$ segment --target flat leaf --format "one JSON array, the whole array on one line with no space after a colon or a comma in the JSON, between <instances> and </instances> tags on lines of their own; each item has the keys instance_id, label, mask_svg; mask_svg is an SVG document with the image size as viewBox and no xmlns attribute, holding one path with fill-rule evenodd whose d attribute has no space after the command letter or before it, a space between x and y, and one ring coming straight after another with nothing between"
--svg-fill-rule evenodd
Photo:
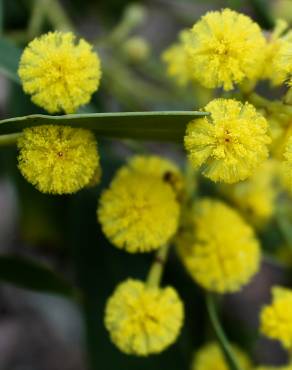
<instances>
[{"instance_id":1,"label":"flat leaf","mask_svg":"<svg viewBox=\"0 0 292 370\"><path fill-rule=\"evenodd\" d=\"M0 121L0 135L5 134L19 132L24 128L46 124L65 125L87 128L93 130L99 136L115 138L121 138L147 140L181 141L184 135L187 123L193 119L207 115L209 113L193 111L162 111L158 112L138 112L104 113L81 114L58 116L36 115L32 115L7 119Z\"/></svg>"},{"instance_id":2,"label":"flat leaf","mask_svg":"<svg viewBox=\"0 0 292 370\"><path fill-rule=\"evenodd\" d=\"M0 255L0 282L6 282L22 288L39 292L55 294L73 298L75 294L73 287L55 272L45 265L37 261L19 256L7 255Z\"/></svg>"},{"instance_id":3,"label":"flat leaf","mask_svg":"<svg viewBox=\"0 0 292 370\"><path fill-rule=\"evenodd\" d=\"M10 41L4 38L0 38L0 72L13 81L20 84L20 81L17 73L19 61L21 54L22 51L11 43Z\"/></svg>"}]
</instances>

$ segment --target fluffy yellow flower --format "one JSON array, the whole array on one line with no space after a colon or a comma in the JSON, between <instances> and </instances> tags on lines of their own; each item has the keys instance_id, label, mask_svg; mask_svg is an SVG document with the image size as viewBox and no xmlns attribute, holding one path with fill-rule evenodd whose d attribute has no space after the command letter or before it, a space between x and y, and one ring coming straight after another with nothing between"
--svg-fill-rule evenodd
<instances>
[{"instance_id":1,"label":"fluffy yellow flower","mask_svg":"<svg viewBox=\"0 0 292 370\"><path fill-rule=\"evenodd\" d=\"M236 292L246 285L259 270L260 258L260 247L252 228L231 208L219 201L209 199L205 199L194 204L193 208L184 215L182 224L176 240L179 254L186 268L195 281L204 288L208 290L220 293Z\"/></svg>"},{"instance_id":2,"label":"fluffy yellow flower","mask_svg":"<svg viewBox=\"0 0 292 370\"><path fill-rule=\"evenodd\" d=\"M90 131L83 129L61 126L45 125L25 129L22 135L18 141L19 154L18 158L19 164L19 168L23 176L41 192L55 194L67 194L76 192L88 184L92 178L99 165L99 158L96 141L94 135Z\"/></svg>"},{"instance_id":3,"label":"fluffy yellow flower","mask_svg":"<svg viewBox=\"0 0 292 370\"><path fill-rule=\"evenodd\" d=\"M292 35L291 31L285 34L283 33L287 30L288 26L287 22L281 20L277 20L276 26L274 30L270 36L268 36L264 52L264 58L261 71L261 79L265 79L271 81L272 86L276 86L280 85L284 82L286 75L285 71L281 67L281 63L279 66L279 61L284 50L289 44Z\"/></svg>"},{"instance_id":4,"label":"fluffy yellow flower","mask_svg":"<svg viewBox=\"0 0 292 370\"><path fill-rule=\"evenodd\" d=\"M129 279L118 286L113 294L109 299L106 306L105 315L105 325L110 334L112 341L123 353L144 356L161 352L175 342L180 332L184 318L184 311L183 304L176 291L171 287L162 288L156 287L148 287L141 281Z\"/></svg>"},{"instance_id":5,"label":"fluffy yellow flower","mask_svg":"<svg viewBox=\"0 0 292 370\"><path fill-rule=\"evenodd\" d=\"M264 117L258 113L252 105L248 103L242 104L241 102L231 99L215 99L205 107L205 111L210 112L210 116L193 120L188 124L185 139L185 146L189 154L190 161L196 169L201 167L204 175L214 181L230 183L236 183L249 177L256 169L268 156L267 144L271 141L267 134L267 123Z\"/></svg>"},{"instance_id":6,"label":"fluffy yellow flower","mask_svg":"<svg viewBox=\"0 0 292 370\"><path fill-rule=\"evenodd\" d=\"M260 316L261 332L266 336L272 339L280 341L284 347L290 350L292 349L292 290L276 286L272 290L272 295L273 299L271 304L264 307L261 312Z\"/></svg>"},{"instance_id":7,"label":"fluffy yellow flower","mask_svg":"<svg viewBox=\"0 0 292 370\"><path fill-rule=\"evenodd\" d=\"M248 180L232 185L223 185L221 188L223 193L240 209L247 220L259 227L263 226L271 217L274 212L274 208L279 189L275 180L278 173L277 169L278 163L273 160L268 160L259 167L258 171L251 176Z\"/></svg>"},{"instance_id":8,"label":"fluffy yellow flower","mask_svg":"<svg viewBox=\"0 0 292 370\"><path fill-rule=\"evenodd\" d=\"M192 365L191 370L229 370L229 366L227 365L223 354L218 344L211 342L206 345L198 351L195 355ZM242 370L251 370L252 366L250 361L247 355L241 350L235 346L231 346Z\"/></svg>"},{"instance_id":9,"label":"fluffy yellow flower","mask_svg":"<svg viewBox=\"0 0 292 370\"><path fill-rule=\"evenodd\" d=\"M169 241L175 233L177 229L180 211L180 207L176 199L176 195L171 186L157 177L135 171L122 170L118 172L116 176L107 190L103 192L98 209L98 217L103 231L110 241L116 246L132 253L139 252L146 252L157 249Z\"/></svg>"},{"instance_id":10,"label":"fluffy yellow flower","mask_svg":"<svg viewBox=\"0 0 292 370\"><path fill-rule=\"evenodd\" d=\"M285 78L290 89L292 86L292 39L292 32L290 31L288 35L288 38L289 42L283 42L283 43L278 53L276 61L276 66L278 70L278 73L282 73L284 75L283 82Z\"/></svg>"},{"instance_id":11,"label":"fluffy yellow flower","mask_svg":"<svg viewBox=\"0 0 292 370\"><path fill-rule=\"evenodd\" d=\"M191 60L193 75L203 86L210 88L222 87L226 90L232 89L235 84L242 82L245 78L252 79L256 75L259 65L261 65L263 56L263 49L265 45L265 40L258 25L248 17L243 15L229 9L225 9L221 11L209 12L196 23L191 30L191 35L186 46L186 50Z\"/></svg>"},{"instance_id":12,"label":"fluffy yellow flower","mask_svg":"<svg viewBox=\"0 0 292 370\"><path fill-rule=\"evenodd\" d=\"M291 118L287 115L280 112L277 112L273 114L268 114L266 118L267 118L269 128L268 129L271 140L270 150L273 157L278 159L283 160L283 154L288 140L292 133L292 122Z\"/></svg>"},{"instance_id":13,"label":"fluffy yellow flower","mask_svg":"<svg viewBox=\"0 0 292 370\"><path fill-rule=\"evenodd\" d=\"M165 63L167 67L167 73L170 77L174 77L179 85L184 86L189 82L194 79L192 74L191 63L190 59L186 51L185 45L190 37L190 30L183 30L179 35L179 42L176 43L170 46L164 51L162 55L162 59Z\"/></svg>"},{"instance_id":14,"label":"fluffy yellow flower","mask_svg":"<svg viewBox=\"0 0 292 370\"><path fill-rule=\"evenodd\" d=\"M21 58L18 73L23 85L23 88L26 93L32 95L32 101L49 112L52 113L63 111L67 113L73 113L82 105L87 104L90 100L91 96L98 88L101 75L100 61L96 53L92 52L92 46L82 39L76 44L75 37L72 33L51 32L31 41L24 51Z\"/></svg>"},{"instance_id":15,"label":"fluffy yellow flower","mask_svg":"<svg viewBox=\"0 0 292 370\"><path fill-rule=\"evenodd\" d=\"M177 198L180 199L183 197L185 188L184 179L180 170L176 164L169 160L165 158L155 155L150 155L146 156L140 155L132 157L128 163L128 165L123 167L120 172L130 171L134 171L146 174L152 176L154 176L167 183L171 186L177 195Z\"/></svg>"},{"instance_id":16,"label":"fluffy yellow flower","mask_svg":"<svg viewBox=\"0 0 292 370\"><path fill-rule=\"evenodd\" d=\"M285 160L283 164L283 175L284 181L287 186L291 191L292 187L292 134L287 141L284 153L283 155L284 155Z\"/></svg>"}]
</instances>

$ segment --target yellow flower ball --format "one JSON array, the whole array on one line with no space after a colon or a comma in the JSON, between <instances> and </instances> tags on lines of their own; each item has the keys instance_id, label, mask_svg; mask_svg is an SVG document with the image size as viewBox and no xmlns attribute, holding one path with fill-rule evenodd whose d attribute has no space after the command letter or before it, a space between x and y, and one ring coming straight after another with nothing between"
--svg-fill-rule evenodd
<instances>
[{"instance_id":1,"label":"yellow flower ball","mask_svg":"<svg viewBox=\"0 0 292 370\"><path fill-rule=\"evenodd\" d=\"M196 23L191 30L191 36L187 44L186 49L191 61L193 76L204 86L210 88L214 88L223 87L225 91L232 89L234 85L240 83L246 78L253 79L257 73L258 67L262 63L265 40L259 26L247 16L225 8L222 12L217 11L209 12Z\"/></svg>"},{"instance_id":2,"label":"yellow flower ball","mask_svg":"<svg viewBox=\"0 0 292 370\"><path fill-rule=\"evenodd\" d=\"M195 168L201 168L203 175L216 182L235 183L245 179L252 175L259 166L268 156L267 144L270 143L270 139L267 135L267 122L265 118L257 112L255 108L249 103L242 104L241 102L231 99L215 99L208 104L204 110L212 115L191 121L188 125L185 137L185 147L188 152L190 161Z\"/></svg>"},{"instance_id":3,"label":"yellow flower ball","mask_svg":"<svg viewBox=\"0 0 292 370\"><path fill-rule=\"evenodd\" d=\"M18 158L19 168L23 176L40 191L44 193L57 194L68 194L76 192L86 186L90 181L99 166L99 158L96 140L94 134L88 130L63 126L45 125L25 129L18 141L19 154Z\"/></svg>"},{"instance_id":4,"label":"yellow flower ball","mask_svg":"<svg viewBox=\"0 0 292 370\"><path fill-rule=\"evenodd\" d=\"M171 77L175 78L177 84L181 86L185 86L190 81L194 80L192 73L192 68L191 62L186 51L185 45L188 40L190 36L190 30L183 30L179 35L179 42L176 43L170 46L164 51L162 55L162 59L167 67L167 74Z\"/></svg>"},{"instance_id":5,"label":"yellow flower ball","mask_svg":"<svg viewBox=\"0 0 292 370\"><path fill-rule=\"evenodd\" d=\"M272 86L277 86L281 85L284 81L286 77L286 73L285 72L279 63L282 54L284 49L286 49L289 44L291 37L291 32L284 34L288 27L288 23L282 20L277 20L275 28L273 32L268 36L266 44L264 51L264 57L260 74L260 78L266 80L270 80Z\"/></svg>"},{"instance_id":6,"label":"yellow flower ball","mask_svg":"<svg viewBox=\"0 0 292 370\"><path fill-rule=\"evenodd\" d=\"M101 224L103 232L107 237L116 247L124 249L128 252L132 253L139 252L148 252L157 249L169 241L173 236L177 229L180 212L180 208L179 204L176 200L176 195L171 186L157 177L135 171L126 171L119 171L107 190L104 191L100 199L98 210L98 218Z\"/></svg>"},{"instance_id":7,"label":"yellow flower ball","mask_svg":"<svg viewBox=\"0 0 292 370\"><path fill-rule=\"evenodd\" d=\"M82 105L87 104L90 100L92 95L97 89L99 85L101 74L100 60L97 54L92 51L92 46L81 38L77 44L75 37L72 33L64 33L55 31L48 33L31 41L24 51L21 57L18 73L22 83L24 91L31 96L34 103L51 113L55 113L63 111L66 113L73 113Z\"/></svg>"},{"instance_id":8,"label":"yellow flower ball","mask_svg":"<svg viewBox=\"0 0 292 370\"><path fill-rule=\"evenodd\" d=\"M229 370L229 366L227 364L223 353L221 349L217 343L210 342L202 348L195 354L193 362L190 370ZM251 370L252 366L251 362L247 355L240 349L232 344L232 349L240 366L241 370Z\"/></svg>"},{"instance_id":9,"label":"yellow flower ball","mask_svg":"<svg viewBox=\"0 0 292 370\"><path fill-rule=\"evenodd\" d=\"M232 185L222 185L220 189L224 195L230 199L235 206L239 208L245 218L254 225L259 228L265 225L273 215L275 208L275 204L280 188L276 181L278 173L278 161L270 159L262 164L259 168L248 180Z\"/></svg>"},{"instance_id":10,"label":"yellow flower ball","mask_svg":"<svg viewBox=\"0 0 292 370\"><path fill-rule=\"evenodd\" d=\"M183 220L176 239L179 254L186 268L194 280L205 289L220 293L226 293L239 291L245 285L250 282L254 275L258 272L260 263L260 246L252 228L243 220L237 212L220 201L208 199L204 199L194 204L193 209L186 211L182 218Z\"/></svg>"},{"instance_id":11,"label":"yellow flower ball","mask_svg":"<svg viewBox=\"0 0 292 370\"><path fill-rule=\"evenodd\" d=\"M291 90L292 84L292 32L290 31L289 35L289 39L287 42L283 42L277 56L276 63L275 61L278 73L284 74L283 81L286 80L287 84L290 88Z\"/></svg>"},{"instance_id":12,"label":"yellow flower ball","mask_svg":"<svg viewBox=\"0 0 292 370\"><path fill-rule=\"evenodd\" d=\"M141 281L129 279L118 286L113 294L109 299L106 306L105 315L105 325L110 335L112 341L123 353L142 356L159 353L164 350L176 341L181 329L184 318L184 309L183 304L176 291L171 287L162 288L156 287L149 287Z\"/></svg>"},{"instance_id":13,"label":"yellow flower ball","mask_svg":"<svg viewBox=\"0 0 292 370\"><path fill-rule=\"evenodd\" d=\"M183 198L185 189L185 185L183 176L178 166L170 160L156 155L136 155L129 160L128 164L121 169L120 172L129 171L133 171L142 173L154 176L165 182L169 184L177 195L177 198L181 200Z\"/></svg>"},{"instance_id":14,"label":"yellow flower ball","mask_svg":"<svg viewBox=\"0 0 292 370\"><path fill-rule=\"evenodd\" d=\"M272 303L264 307L261 312L260 317L260 329L262 333L270 339L274 339L280 341L283 346L287 349L292 350L292 290L276 286L272 290Z\"/></svg>"}]
</instances>

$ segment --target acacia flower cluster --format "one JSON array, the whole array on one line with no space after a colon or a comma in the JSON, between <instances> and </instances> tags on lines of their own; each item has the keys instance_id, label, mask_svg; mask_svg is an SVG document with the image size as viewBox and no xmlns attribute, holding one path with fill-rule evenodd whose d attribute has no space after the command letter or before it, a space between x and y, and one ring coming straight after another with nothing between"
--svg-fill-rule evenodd
<instances>
[{"instance_id":1,"label":"acacia flower cluster","mask_svg":"<svg viewBox=\"0 0 292 370\"><path fill-rule=\"evenodd\" d=\"M260 268L262 250L256 231L264 229L277 212L277 198L287 189L292 190L292 127L290 103L292 99L292 34L285 22L278 21L273 31L267 36L250 17L228 9L206 13L191 29L181 31L178 42L162 53L168 74L181 86L201 84L204 88L217 89L215 96L202 110L207 114L187 124L183 142L189 161L184 172L172 161L156 155L135 155L115 173L107 188L102 190L97 207L97 221L109 243L127 253L143 253L156 251L157 255L145 280L126 279L116 287L105 305L104 323L112 341L120 351L130 355L145 356L162 352L177 340L184 322L184 304L174 287L161 287L160 282L169 246L173 244L182 264L196 283L204 290L221 294L238 292L254 279ZM51 32L30 42L22 54L18 72L25 93L29 94L34 103L51 113L75 113L82 105L87 104L99 86L101 75L101 63L92 46L83 39L77 41L73 33ZM99 183L102 172L96 138L93 132L82 128L57 125L44 125L24 129L18 140L18 167L24 178L44 194L70 194ZM273 291L273 302L263 308L260 317L262 333L268 337L280 341L287 350L292 350L292 290L276 287ZM218 344L210 343L196 353L191 370L227 370L228 366ZM257 82L268 79L272 87L286 84L288 91L283 102L272 102L254 93ZM253 366L248 357L234 345L233 350L242 370L250 370ZM212 194L206 197L200 186L203 180L220 184ZM229 91L228 96L218 97L221 90ZM195 191L195 175L198 180L198 192Z\"/></svg>"}]
</instances>

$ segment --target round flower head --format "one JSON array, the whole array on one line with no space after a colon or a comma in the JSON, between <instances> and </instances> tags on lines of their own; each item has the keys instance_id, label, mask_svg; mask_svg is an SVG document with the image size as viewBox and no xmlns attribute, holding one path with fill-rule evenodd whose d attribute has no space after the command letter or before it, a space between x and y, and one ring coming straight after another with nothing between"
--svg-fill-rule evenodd
<instances>
[{"instance_id":1,"label":"round flower head","mask_svg":"<svg viewBox=\"0 0 292 370\"><path fill-rule=\"evenodd\" d=\"M176 200L176 195L169 184L156 177L136 171L129 171L119 171L108 189L102 193L98 210L98 217L103 231L110 241L116 246L132 253L137 252L146 252L157 249L169 241L169 240L175 233L177 229L180 210L179 204Z\"/></svg>"},{"instance_id":2,"label":"round flower head","mask_svg":"<svg viewBox=\"0 0 292 370\"><path fill-rule=\"evenodd\" d=\"M66 113L73 113L82 105L87 104L90 100L91 96L98 88L101 75L100 61L96 53L92 52L92 46L82 39L77 44L75 37L72 33L64 33L55 31L44 35L31 41L24 51L21 57L18 73L23 85L23 88L26 93L32 95L32 101L37 105L52 113L63 111Z\"/></svg>"},{"instance_id":3,"label":"round flower head","mask_svg":"<svg viewBox=\"0 0 292 370\"><path fill-rule=\"evenodd\" d=\"M268 160L262 164L259 168L248 180L232 185L222 185L221 189L224 195L230 199L240 210L246 219L256 226L261 227L270 219L274 212L275 203L279 190L275 180L278 172L278 162L273 160Z\"/></svg>"},{"instance_id":4,"label":"round flower head","mask_svg":"<svg viewBox=\"0 0 292 370\"><path fill-rule=\"evenodd\" d=\"M206 345L202 348L195 354L191 369L192 370L229 370L229 366L227 364L225 360L224 355L218 344L211 342ZM232 349L240 366L241 370L251 370L252 366L250 361L247 355L241 350L235 346L232 346Z\"/></svg>"},{"instance_id":5,"label":"round flower head","mask_svg":"<svg viewBox=\"0 0 292 370\"><path fill-rule=\"evenodd\" d=\"M285 41L287 42L282 42L281 48L279 50L276 61L275 60L277 70L278 72L279 73L284 75L283 80L283 82L286 78L287 83L290 88L292 87L292 41L291 43L292 36L292 34L291 30L288 34L288 40Z\"/></svg>"},{"instance_id":6,"label":"round flower head","mask_svg":"<svg viewBox=\"0 0 292 370\"><path fill-rule=\"evenodd\" d=\"M267 123L264 117L258 113L252 105L248 103L242 104L241 102L231 99L215 99L208 104L205 108L205 112L210 112L210 116L193 120L188 124L185 139L185 146L188 152L190 161L196 169L202 167L202 173L207 177L214 181L218 181L228 183L236 183L249 177L256 169L268 156L267 144L271 141L267 134Z\"/></svg>"},{"instance_id":7,"label":"round flower head","mask_svg":"<svg viewBox=\"0 0 292 370\"><path fill-rule=\"evenodd\" d=\"M176 291L171 287L162 288L156 287L148 287L141 281L129 279L118 286L113 294L109 299L106 306L105 315L105 325L110 334L112 342L124 353L142 356L159 353L175 342L180 332L184 318L184 311L183 304Z\"/></svg>"},{"instance_id":8,"label":"round flower head","mask_svg":"<svg viewBox=\"0 0 292 370\"><path fill-rule=\"evenodd\" d=\"M229 9L225 9L221 11L209 12L196 23L191 30L191 36L187 44L186 49L191 61L193 76L204 86L210 88L222 87L226 90L232 89L235 84L242 82L244 78L253 79L257 72L259 66L262 62L263 55L262 50L265 45L265 40L258 25L252 21L249 17L238 13Z\"/></svg>"},{"instance_id":9,"label":"round flower head","mask_svg":"<svg viewBox=\"0 0 292 370\"><path fill-rule=\"evenodd\" d=\"M237 213L222 202L209 199L204 199L195 204L193 209L183 215L183 219L181 230L177 236L177 241L178 251L186 268L195 281L204 288L208 290L220 293L236 292L249 282L258 270L260 261L260 247L252 229Z\"/></svg>"},{"instance_id":10,"label":"round flower head","mask_svg":"<svg viewBox=\"0 0 292 370\"><path fill-rule=\"evenodd\" d=\"M272 295L273 299L271 304L264 307L261 312L260 317L261 332L266 336L272 339L280 341L285 348L291 350L292 348L292 290L287 289L280 287L274 287L272 290Z\"/></svg>"},{"instance_id":11,"label":"round flower head","mask_svg":"<svg viewBox=\"0 0 292 370\"><path fill-rule=\"evenodd\" d=\"M97 149L97 144L94 136L90 131L83 129L61 126L45 125L25 129L22 135L18 141L19 154L18 158L19 164L19 168L23 176L39 190L44 193L59 194L67 194L76 192L88 184L92 178L99 165L99 157Z\"/></svg>"},{"instance_id":12,"label":"round flower head","mask_svg":"<svg viewBox=\"0 0 292 370\"><path fill-rule=\"evenodd\" d=\"M286 78L286 74L284 69L282 68L281 61L279 62L284 51L290 43L292 34L290 31L284 34L288 27L288 23L282 20L277 20L276 25L274 30L268 38L266 44L264 51L264 58L260 74L261 79L271 80L271 86L277 86L282 84Z\"/></svg>"},{"instance_id":13,"label":"round flower head","mask_svg":"<svg viewBox=\"0 0 292 370\"><path fill-rule=\"evenodd\" d=\"M171 161L165 158L159 156L153 155L145 156L141 155L137 155L130 159L127 166L125 166L119 171L135 171L149 175L154 176L167 183L171 186L176 194L178 199L182 199L185 188L184 190L184 180L181 172L177 165Z\"/></svg>"},{"instance_id":14,"label":"round flower head","mask_svg":"<svg viewBox=\"0 0 292 370\"><path fill-rule=\"evenodd\" d=\"M190 36L190 30L183 30L179 36L179 42L172 45L165 50L162 55L162 58L165 63L167 67L167 74L171 77L175 78L178 85L184 86L193 79L191 65L190 60L186 51L185 45L188 40Z\"/></svg>"}]
</instances>

